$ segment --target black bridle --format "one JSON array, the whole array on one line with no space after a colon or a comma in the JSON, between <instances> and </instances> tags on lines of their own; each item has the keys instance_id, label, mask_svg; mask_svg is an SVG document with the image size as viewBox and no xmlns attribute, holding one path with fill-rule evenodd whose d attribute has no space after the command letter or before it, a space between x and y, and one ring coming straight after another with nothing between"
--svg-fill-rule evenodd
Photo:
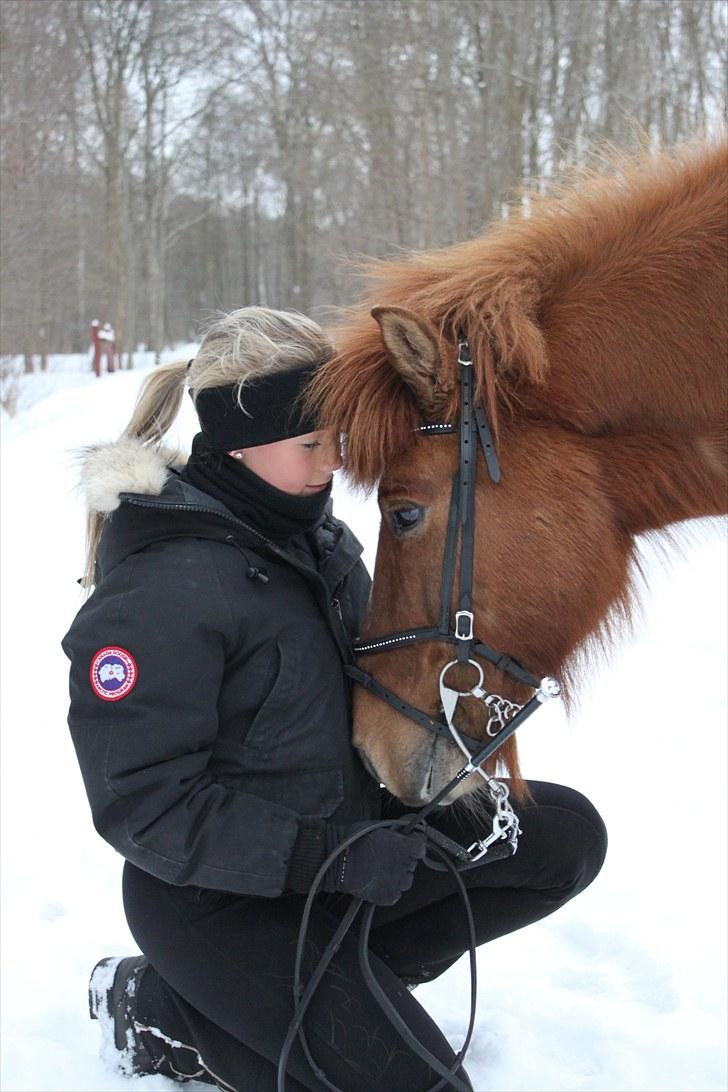
<instances>
[{"instance_id":1,"label":"black bridle","mask_svg":"<svg viewBox=\"0 0 728 1092\"><path fill-rule=\"evenodd\" d=\"M328 967L365 903L361 898L353 899L304 989L301 979L302 962L310 915L326 871L339 855L378 826L388 826L408 834L418 828L425 831L428 848L441 863L425 860L428 867L451 871L462 898L468 923L471 982L470 1016L465 1040L450 1069L418 1042L376 979L370 965L368 940L376 905L367 903L359 933L359 960L363 976L380 1007L406 1043L441 1079L426 1092L437 1092L447 1086L459 1092L468 1092L468 1087L458 1075L474 1029L477 987L475 926L466 889L459 873L480 863L493 843L508 836L512 853L517 848L518 825L514 815L515 829L499 831L497 809L490 837L466 849L426 825L426 818L469 774L480 773L490 786L497 785L503 794L491 797L502 804L508 795L506 787L483 774L480 768L544 702L560 693L557 681L548 677L539 681L510 657L475 639L472 593L475 527L475 491L478 445L482 449L491 481L497 485L501 476L494 444L482 404L473 406L472 362L467 339L459 340L460 423L431 423L420 425L416 431L422 435L459 434L459 467L453 478L442 572L439 620L437 626L419 627L356 643L353 651L360 656L432 640L455 646L456 656L440 671L440 694L450 696L450 707L444 709L446 722L438 721L382 685L372 675L351 664L344 667L346 675L426 730L455 742L468 759L464 766L419 812L399 820L372 823L343 842L321 866L307 897L299 934L294 975L294 1014L279 1057L277 1090L284 1092L288 1057L297 1036L312 1070L327 1089L341 1092L326 1076L312 1057L302 1026L305 1013ZM460 734L451 722L459 692L446 687L443 680L449 669L458 664L472 664L480 674L479 683L467 692L489 705L494 696L482 688L483 673L476 655L537 692L521 707L511 706L512 714L486 742ZM452 594L460 541L460 571L458 608L451 626Z\"/></svg>"},{"instance_id":2,"label":"black bridle","mask_svg":"<svg viewBox=\"0 0 728 1092\"><path fill-rule=\"evenodd\" d=\"M416 431L423 436L459 433L459 466L453 478L442 570L438 626L413 628L354 643L357 657L424 642L435 641L456 646L456 657L441 670L441 680L451 665L469 663L477 667L476 655L537 692L487 743L461 734L460 738L472 751L468 765L431 800L419 815L428 814L468 773L488 759L543 702L559 693L558 683L548 678L540 681L508 655L494 650L474 636L473 591L473 571L475 528L475 492L478 444L483 452L490 479L495 485L501 481L501 474L494 444L483 406L473 404L472 361L467 339L459 340L460 424L434 423L420 425ZM437 736L453 740L452 724L434 718L411 704L357 666L345 666L346 675L400 713ZM451 624L453 586L460 541L460 566L458 608ZM490 697L479 685L468 692L479 698Z\"/></svg>"}]
</instances>

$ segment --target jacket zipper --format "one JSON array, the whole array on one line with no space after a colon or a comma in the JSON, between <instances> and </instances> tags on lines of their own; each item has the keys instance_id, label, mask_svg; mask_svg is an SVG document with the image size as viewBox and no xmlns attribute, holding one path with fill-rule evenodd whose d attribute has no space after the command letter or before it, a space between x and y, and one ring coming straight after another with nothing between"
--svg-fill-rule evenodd
<instances>
[{"instance_id":1,"label":"jacket zipper","mask_svg":"<svg viewBox=\"0 0 728 1092\"><path fill-rule=\"evenodd\" d=\"M240 526L250 532L274 554L299 572L303 572L316 578L337 615L344 638L343 642L334 634L342 656L347 662L351 660L350 646L340 601L337 595L329 600L329 589L320 573L315 570L301 565L254 528L233 516L229 516L216 509L204 506L185 504L156 504L152 502L134 499L127 495L124 502L135 506L155 509L161 511L169 510L192 511L213 515L225 522Z\"/></svg>"},{"instance_id":2,"label":"jacket zipper","mask_svg":"<svg viewBox=\"0 0 728 1092\"><path fill-rule=\"evenodd\" d=\"M233 516L220 512L220 510L202 506L186 504L166 504L162 505L130 498L127 494L125 502L134 506L151 508L161 511L174 510L199 512L212 515L226 522L241 526L250 532L257 538L276 552L280 552L271 541L266 538L261 532Z\"/></svg>"}]
</instances>

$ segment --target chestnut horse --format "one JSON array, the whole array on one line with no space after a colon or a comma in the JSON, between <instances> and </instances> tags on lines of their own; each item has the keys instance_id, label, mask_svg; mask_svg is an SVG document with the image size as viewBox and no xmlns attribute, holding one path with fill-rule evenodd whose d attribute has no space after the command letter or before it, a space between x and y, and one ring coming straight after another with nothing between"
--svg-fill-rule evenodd
<instances>
[{"instance_id":1,"label":"chestnut horse","mask_svg":"<svg viewBox=\"0 0 728 1092\"><path fill-rule=\"evenodd\" d=\"M335 333L337 350L310 390L324 423L347 434L347 474L363 488L378 483L382 520L371 600L362 637L436 624L451 481L458 459L456 435L423 436L413 430L424 421L455 422L458 416L457 339L469 338L477 399L482 398L498 447L503 480L494 485L481 462L477 480L474 607L476 639L513 657L535 677L551 675L567 682L578 651L590 637L603 637L629 615L635 536L683 520L726 512L726 334L728 258L728 147L701 145L620 161L610 175L583 174L577 185L528 200L527 211L498 224L474 241L373 266L375 285L368 300ZM462 767L462 755L450 741L433 735L357 686L354 710L354 742L371 771L400 799L415 807L427 801ZM451 657L451 647L431 642L376 652L361 663L378 681L433 717L438 716L440 670ZM521 684L485 663L485 688L518 703L531 695ZM455 725L472 737L484 738L483 704L467 698L458 704ZM488 767L520 778L514 739ZM456 685L465 690L474 684L474 668L462 665ZM472 774L449 799L477 788L479 780Z\"/></svg>"}]
</instances>

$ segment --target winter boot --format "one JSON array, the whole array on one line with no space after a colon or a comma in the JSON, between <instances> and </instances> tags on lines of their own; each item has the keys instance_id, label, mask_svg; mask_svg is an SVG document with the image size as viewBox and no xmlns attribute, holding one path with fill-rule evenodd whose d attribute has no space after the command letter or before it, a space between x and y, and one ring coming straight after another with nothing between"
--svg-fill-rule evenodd
<instances>
[{"instance_id":1,"label":"winter boot","mask_svg":"<svg viewBox=\"0 0 728 1092\"><path fill-rule=\"evenodd\" d=\"M158 1029L147 1027L134 1017L134 999L141 976L149 964L144 956L123 958L111 956L101 960L93 969L89 982L89 1008L91 1018L99 1021L102 1034L101 1058L111 1067L119 1069L126 1075L148 1075L158 1073L180 1082L194 1080L217 1086L203 1064L196 1050L164 1035Z\"/></svg>"}]
</instances>

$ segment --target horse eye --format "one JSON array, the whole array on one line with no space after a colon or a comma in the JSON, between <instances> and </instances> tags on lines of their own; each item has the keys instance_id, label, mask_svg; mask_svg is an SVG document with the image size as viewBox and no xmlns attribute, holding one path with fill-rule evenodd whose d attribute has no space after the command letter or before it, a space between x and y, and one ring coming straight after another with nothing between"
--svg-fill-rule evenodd
<instances>
[{"instance_id":1,"label":"horse eye","mask_svg":"<svg viewBox=\"0 0 728 1092\"><path fill-rule=\"evenodd\" d=\"M399 535L404 534L413 529L420 521L424 510L418 506L413 506L392 511L390 516L394 532Z\"/></svg>"}]
</instances>

